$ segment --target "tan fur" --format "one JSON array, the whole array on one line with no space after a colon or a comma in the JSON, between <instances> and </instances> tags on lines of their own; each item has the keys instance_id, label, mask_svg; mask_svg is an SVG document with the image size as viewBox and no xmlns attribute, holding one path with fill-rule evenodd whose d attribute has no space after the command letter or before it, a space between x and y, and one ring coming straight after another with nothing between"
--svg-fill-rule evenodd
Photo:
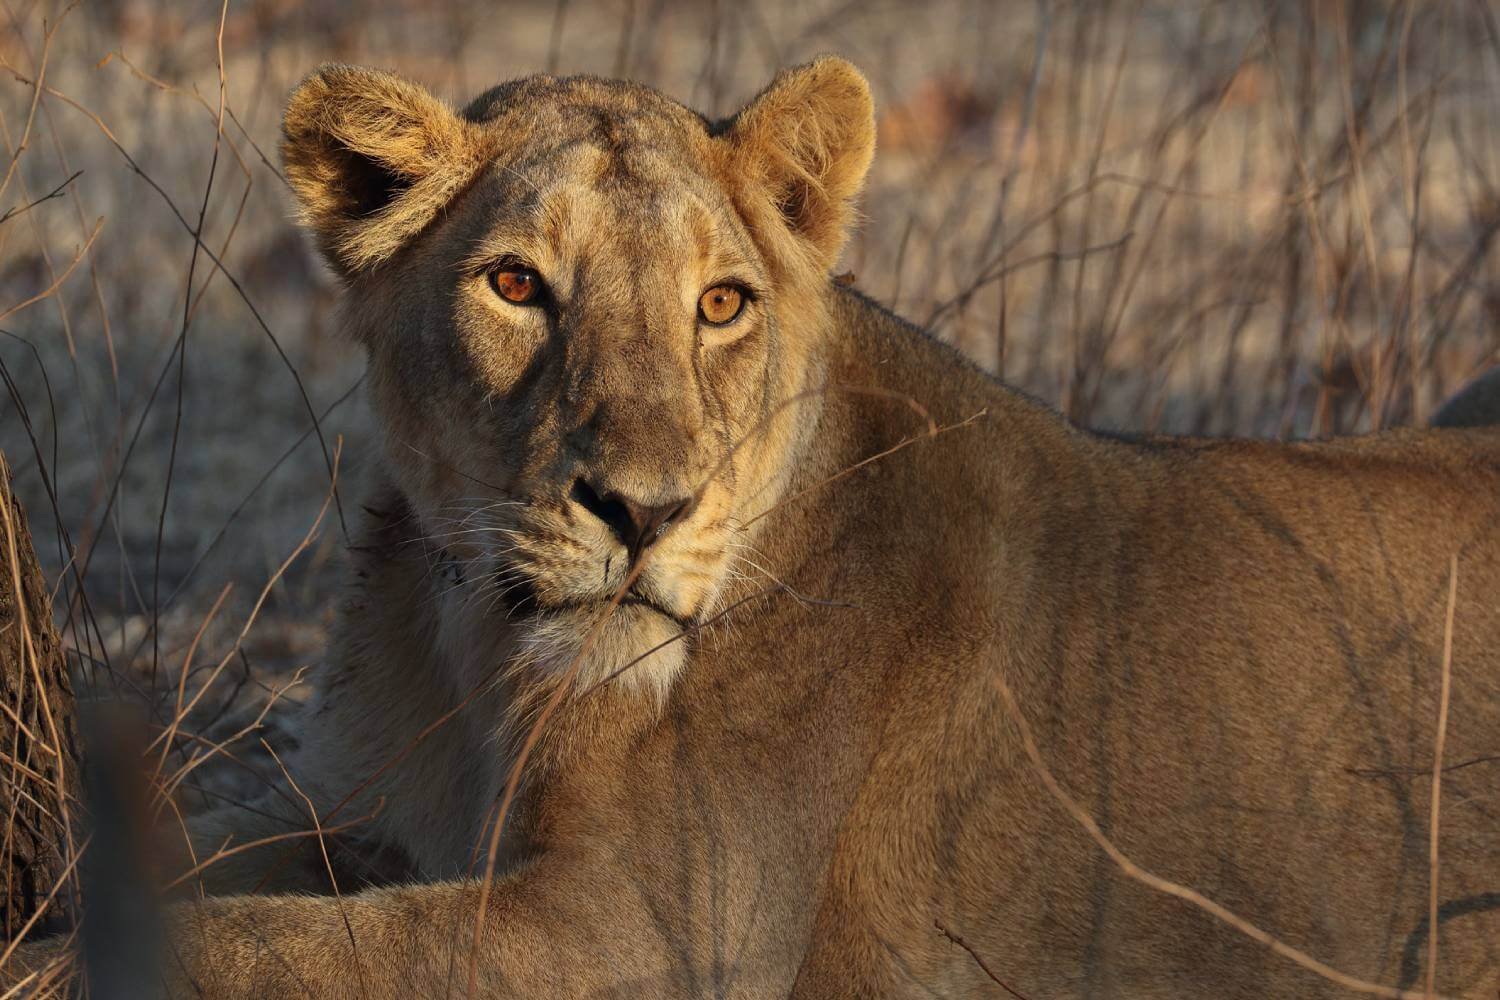
<instances>
[{"instance_id":1,"label":"tan fur","mask_svg":"<svg viewBox=\"0 0 1500 1000\"><path fill-rule=\"evenodd\" d=\"M961 936L1013 992L1033 997L1319 997L1345 994L1196 910L1125 879L1040 786L997 695L997 677L1013 688L1053 772L1127 854L1351 975L1412 988L1425 972L1428 788L1451 555L1460 557L1442 829L1441 991L1493 999L1500 975L1500 438L1486 431L1408 431L1316 444L1110 439L1085 432L984 376L951 351L830 278L874 144L869 90L852 66L828 58L785 74L734 120L712 124L645 88L611 81L533 77L493 90L456 117L418 89L371 71L324 68L297 91L286 118L288 172L317 239L348 280L348 326L367 351L386 445L335 640L292 772L330 824L375 814L334 844L335 899L316 848L250 850L205 873L210 892L298 889L326 894L215 897L174 910L173 989L212 997L463 996L472 973L483 996L1006 996L939 927ZM660 607L623 606L586 640L625 575L624 549L569 491L579 477L654 503L696 493L698 507L648 550L638 588ZM487 828L520 740L585 646L576 682L545 729L495 860L498 873L479 919ZM212 816L196 830L199 851L307 825L290 795ZM554 292L548 309L508 305L488 290L484 268L510 254L534 265ZM734 329L698 328L693 305L704 288L732 278L757 294ZM518 605L502 592L521 570L535 599ZM955 428L930 438L911 401ZM845 476L841 472L916 435L917 441Z\"/></svg>"}]
</instances>

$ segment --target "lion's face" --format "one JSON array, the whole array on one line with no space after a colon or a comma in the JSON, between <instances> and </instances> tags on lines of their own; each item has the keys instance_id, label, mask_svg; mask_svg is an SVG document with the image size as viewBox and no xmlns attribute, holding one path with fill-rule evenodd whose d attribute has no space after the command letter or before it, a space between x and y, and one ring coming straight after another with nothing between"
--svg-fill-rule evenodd
<instances>
[{"instance_id":1,"label":"lion's face","mask_svg":"<svg viewBox=\"0 0 1500 1000\"><path fill-rule=\"evenodd\" d=\"M454 599L504 621L531 663L564 670L585 650L584 679L597 679L645 656L627 675L663 691L683 659L685 642L665 643L712 615L736 566L753 566L754 537L740 528L781 497L807 423L806 390L821 383L818 354L828 270L843 240L845 214L869 158L869 101L863 81L844 64L827 60L784 77L736 120L716 126L644 87L586 79L532 78L494 89L457 116L411 85L367 71L328 67L299 88L287 116L287 170L326 253L349 281L349 323L369 352L374 399L386 432L386 462L436 552L461 567ZM835 97L863 130L820 118Z\"/></svg>"}]
</instances>

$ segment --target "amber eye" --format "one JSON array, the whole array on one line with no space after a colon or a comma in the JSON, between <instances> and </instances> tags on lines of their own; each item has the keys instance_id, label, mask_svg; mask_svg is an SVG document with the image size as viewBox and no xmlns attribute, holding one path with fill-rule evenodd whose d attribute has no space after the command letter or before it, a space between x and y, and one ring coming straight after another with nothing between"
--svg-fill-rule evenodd
<instances>
[{"instance_id":1,"label":"amber eye","mask_svg":"<svg viewBox=\"0 0 1500 1000\"><path fill-rule=\"evenodd\" d=\"M701 296L698 305L700 318L706 323L716 326L726 325L736 319L743 308L745 296L740 289L730 285L720 285L709 289Z\"/></svg>"},{"instance_id":2,"label":"amber eye","mask_svg":"<svg viewBox=\"0 0 1500 1000\"><path fill-rule=\"evenodd\" d=\"M490 281L496 293L509 302L517 304L526 304L536 299L542 288L541 279L537 272L529 268L510 267L491 272Z\"/></svg>"}]
</instances>

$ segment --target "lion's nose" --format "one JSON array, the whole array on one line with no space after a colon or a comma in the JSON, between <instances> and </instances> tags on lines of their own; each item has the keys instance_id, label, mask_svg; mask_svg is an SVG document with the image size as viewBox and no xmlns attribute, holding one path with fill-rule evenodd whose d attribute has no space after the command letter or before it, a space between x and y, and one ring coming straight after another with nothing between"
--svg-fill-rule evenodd
<instances>
[{"instance_id":1,"label":"lion's nose","mask_svg":"<svg viewBox=\"0 0 1500 1000\"><path fill-rule=\"evenodd\" d=\"M666 531L671 524L687 518L696 504L696 497L689 496L661 504L646 504L611 490L601 491L581 478L574 481L570 495L573 500L608 526L628 551L631 564Z\"/></svg>"}]
</instances>

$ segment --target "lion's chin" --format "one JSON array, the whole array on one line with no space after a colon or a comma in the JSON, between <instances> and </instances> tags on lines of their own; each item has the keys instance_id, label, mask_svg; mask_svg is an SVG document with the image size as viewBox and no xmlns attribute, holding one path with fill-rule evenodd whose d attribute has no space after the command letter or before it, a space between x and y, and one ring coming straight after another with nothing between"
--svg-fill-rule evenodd
<instances>
[{"instance_id":1,"label":"lion's chin","mask_svg":"<svg viewBox=\"0 0 1500 1000\"><path fill-rule=\"evenodd\" d=\"M559 677L572 674L580 691L602 683L618 684L628 689L644 691L661 703L686 659L686 639L681 625L653 607L641 604L625 604L613 608L603 605L538 610L517 623L519 634L518 658L525 666Z\"/></svg>"}]
</instances>

